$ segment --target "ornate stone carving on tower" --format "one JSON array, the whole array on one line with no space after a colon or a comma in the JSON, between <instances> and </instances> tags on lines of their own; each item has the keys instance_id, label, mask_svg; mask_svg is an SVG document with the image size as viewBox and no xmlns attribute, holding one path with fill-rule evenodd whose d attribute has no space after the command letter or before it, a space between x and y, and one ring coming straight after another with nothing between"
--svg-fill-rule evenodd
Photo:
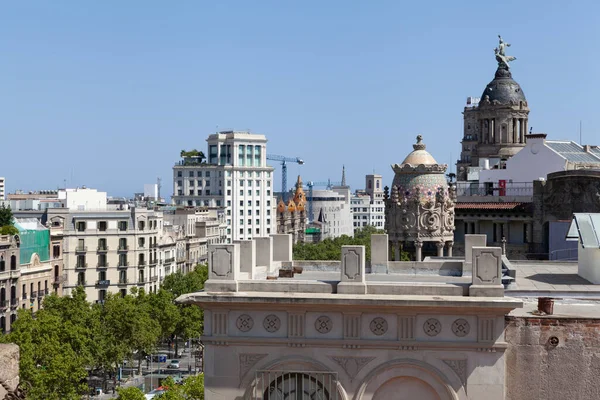
<instances>
[{"instance_id":1,"label":"ornate stone carving on tower","mask_svg":"<svg viewBox=\"0 0 600 400\"><path fill-rule=\"evenodd\" d=\"M294 198L289 200L287 205L280 198L277 209L277 233L284 234L293 234L293 243L303 242L305 237L307 215L305 207L306 203L306 197L303 188L301 177L298 176Z\"/></svg>"},{"instance_id":2,"label":"ornate stone carving on tower","mask_svg":"<svg viewBox=\"0 0 600 400\"><path fill-rule=\"evenodd\" d=\"M529 111L527 100L519 84L513 80L509 65L517 57L506 55L506 48L511 46L499 36L499 44L494 50L497 67L494 78L486 87L477 106L468 106L464 108L464 133L462 141L461 156L457 163L457 180L466 181L469 167L479 167L481 159L488 159L491 167L497 166L502 169L502 163L515 154L525 146Z\"/></svg>"},{"instance_id":3,"label":"ornate stone carving on tower","mask_svg":"<svg viewBox=\"0 0 600 400\"><path fill-rule=\"evenodd\" d=\"M424 243L427 250L437 246L436 254L441 257L445 246L448 250L447 255L451 257L454 234L454 206L456 199L455 187L449 186L445 178L447 164L438 164L434 158L426 150L426 146L419 135L413 151L406 157L402 164L395 164L391 166L395 173L390 196L386 187L385 198L385 227L392 245L395 250L396 260L399 260L400 246L405 250L414 247L416 261L422 261L422 250Z\"/></svg>"}]
</instances>

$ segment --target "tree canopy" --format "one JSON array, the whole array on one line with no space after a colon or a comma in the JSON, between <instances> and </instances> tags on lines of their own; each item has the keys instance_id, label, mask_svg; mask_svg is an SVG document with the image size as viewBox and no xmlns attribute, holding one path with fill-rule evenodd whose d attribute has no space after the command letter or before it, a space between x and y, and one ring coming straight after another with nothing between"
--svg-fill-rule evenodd
<instances>
[{"instance_id":1,"label":"tree canopy","mask_svg":"<svg viewBox=\"0 0 600 400\"><path fill-rule=\"evenodd\" d=\"M7 226L14 227L13 213L10 207L6 207L3 203L0 206L0 227L5 227Z\"/></svg>"},{"instance_id":2,"label":"tree canopy","mask_svg":"<svg viewBox=\"0 0 600 400\"><path fill-rule=\"evenodd\" d=\"M293 253L294 260L341 260L341 247L344 245L364 245L366 252L366 259L370 261L371 255L371 234L383 234L384 230L379 230L372 226L366 226L356 230L353 238L345 235L331 239L326 239L318 243L298 243L294 246ZM401 258L404 262L410 259L408 253L403 252Z\"/></svg>"}]
</instances>

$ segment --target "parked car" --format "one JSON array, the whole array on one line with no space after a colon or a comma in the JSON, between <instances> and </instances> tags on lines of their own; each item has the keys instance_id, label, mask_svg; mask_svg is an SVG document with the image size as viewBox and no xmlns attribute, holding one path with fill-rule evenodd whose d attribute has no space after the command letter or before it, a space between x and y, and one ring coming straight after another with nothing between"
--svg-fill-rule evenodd
<instances>
[{"instance_id":1,"label":"parked car","mask_svg":"<svg viewBox=\"0 0 600 400\"><path fill-rule=\"evenodd\" d=\"M171 360L167 367L167 368L172 369L178 369L180 368L180 364L179 360L178 360L172 359L174 360Z\"/></svg>"}]
</instances>

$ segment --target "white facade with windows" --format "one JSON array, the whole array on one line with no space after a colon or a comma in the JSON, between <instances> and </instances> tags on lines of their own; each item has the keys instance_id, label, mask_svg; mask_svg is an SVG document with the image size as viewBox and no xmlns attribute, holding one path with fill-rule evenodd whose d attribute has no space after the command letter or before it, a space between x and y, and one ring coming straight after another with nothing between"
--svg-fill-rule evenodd
<instances>
[{"instance_id":1,"label":"white facade with windows","mask_svg":"<svg viewBox=\"0 0 600 400\"><path fill-rule=\"evenodd\" d=\"M322 225L322 239L333 238L345 235L353 237L354 233L352 208L350 202L351 193L349 187L333 187L333 190L313 190L313 211L318 218L316 218Z\"/></svg>"},{"instance_id":2,"label":"white facade with windows","mask_svg":"<svg viewBox=\"0 0 600 400\"><path fill-rule=\"evenodd\" d=\"M6 199L5 194L5 179L4 177L0 177L0 200L2 200L2 201Z\"/></svg>"},{"instance_id":3,"label":"white facade with windows","mask_svg":"<svg viewBox=\"0 0 600 400\"><path fill-rule=\"evenodd\" d=\"M384 194L382 184L382 175L366 175L365 182L365 190L356 191L351 200L351 204L353 212L353 224L355 230L366 226L373 226L379 229L384 229L385 215L385 209L383 196Z\"/></svg>"},{"instance_id":4,"label":"white facade with windows","mask_svg":"<svg viewBox=\"0 0 600 400\"><path fill-rule=\"evenodd\" d=\"M183 206L221 207L225 210L224 217L227 225L226 232L227 241L248 239L267 236L275 232L276 216L273 212L273 174L274 168L267 165L266 154L266 136L235 131L224 131L208 136L207 157L206 162L196 157L185 157L173 167L173 204Z\"/></svg>"}]
</instances>

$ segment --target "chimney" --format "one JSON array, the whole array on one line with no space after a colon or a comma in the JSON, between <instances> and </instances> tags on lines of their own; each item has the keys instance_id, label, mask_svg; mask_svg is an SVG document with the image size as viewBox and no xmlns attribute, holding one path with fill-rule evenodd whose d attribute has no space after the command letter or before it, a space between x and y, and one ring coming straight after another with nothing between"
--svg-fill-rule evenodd
<instances>
[{"instance_id":1,"label":"chimney","mask_svg":"<svg viewBox=\"0 0 600 400\"><path fill-rule=\"evenodd\" d=\"M583 149L586 153L590 153L591 150L591 146L589 145L583 145Z\"/></svg>"},{"instance_id":2,"label":"chimney","mask_svg":"<svg viewBox=\"0 0 600 400\"><path fill-rule=\"evenodd\" d=\"M526 135L526 143L528 144L533 143L537 143L544 144L547 136L545 133L536 133L534 134L530 134Z\"/></svg>"}]
</instances>

